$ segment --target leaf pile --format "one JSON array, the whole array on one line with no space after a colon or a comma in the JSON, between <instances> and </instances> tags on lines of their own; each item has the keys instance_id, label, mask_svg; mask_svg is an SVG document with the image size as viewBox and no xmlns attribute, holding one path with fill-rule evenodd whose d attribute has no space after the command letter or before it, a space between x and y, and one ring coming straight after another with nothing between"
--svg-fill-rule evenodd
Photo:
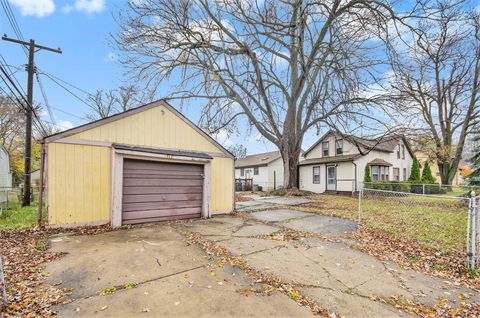
<instances>
[{"instance_id":1,"label":"leaf pile","mask_svg":"<svg viewBox=\"0 0 480 318\"><path fill-rule=\"evenodd\" d=\"M68 294L71 290L57 288L56 286L47 284L44 280L48 274L44 272L45 263L50 262L62 256L62 253L56 253L47 251L48 239L50 235L68 232L76 234L96 234L111 230L110 226L101 226L99 227L87 227L72 229L49 229L31 228L18 231L10 231L0 232L0 254L3 258L8 302L4 316L11 316L34 317L46 317L55 315L55 312L51 310L52 305L57 304L63 300L63 296ZM0 317L3 315L0 311Z\"/></svg>"},{"instance_id":2,"label":"leaf pile","mask_svg":"<svg viewBox=\"0 0 480 318\"><path fill-rule=\"evenodd\" d=\"M358 249L381 259L394 261L403 268L416 270L424 272L447 279L452 279L457 283L476 289L480 288L480 278L465 269L465 264L466 254L458 252L440 252L434 249L429 249L421 247L414 242L403 239L400 239L382 231L376 230L366 226L361 226L358 230L349 234L349 238L357 240L359 244L351 244L350 247Z\"/></svg>"}]
</instances>

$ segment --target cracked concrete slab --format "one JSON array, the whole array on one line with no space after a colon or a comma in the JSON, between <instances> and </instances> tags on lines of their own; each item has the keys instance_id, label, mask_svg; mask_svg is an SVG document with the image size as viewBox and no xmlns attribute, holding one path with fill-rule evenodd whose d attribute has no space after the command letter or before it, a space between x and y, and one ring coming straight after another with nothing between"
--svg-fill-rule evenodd
<instances>
[{"instance_id":1,"label":"cracked concrete slab","mask_svg":"<svg viewBox=\"0 0 480 318\"><path fill-rule=\"evenodd\" d=\"M312 202L312 200L303 198L291 197L279 197L269 198L265 197L260 199L260 200L264 202L271 203L279 205L297 205L304 204Z\"/></svg>"},{"instance_id":2,"label":"cracked concrete slab","mask_svg":"<svg viewBox=\"0 0 480 318\"><path fill-rule=\"evenodd\" d=\"M242 237L246 237L264 235L269 235L278 231L279 231L279 228L267 225L261 224L246 224L246 225L242 227L238 230L233 233L233 236Z\"/></svg>"},{"instance_id":3,"label":"cracked concrete slab","mask_svg":"<svg viewBox=\"0 0 480 318\"><path fill-rule=\"evenodd\" d=\"M317 215L311 217L299 219L278 224L284 227L296 230L317 233L324 236L329 236L338 237L343 236L347 233L352 232L357 229L357 222L341 218L321 215Z\"/></svg>"},{"instance_id":4,"label":"cracked concrete slab","mask_svg":"<svg viewBox=\"0 0 480 318\"><path fill-rule=\"evenodd\" d=\"M315 216L315 213L303 212L294 210L282 209L275 209L277 210L272 210L257 212L252 212L250 215L254 218L266 222L275 222L284 221L292 219L301 218L309 216Z\"/></svg>"},{"instance_id":5,"label":"cracked concrete slab","mask_svg":"<svg viewBox=\"0 0 480 318\"><path fill-rule=\"evenodd\" d=\"M227 248L227 250L231 253L235 255L247 255L271 249L280 249L286 246L282 241L266 240L254 238L235 238L220 242Z\"/></svg>"},{"instance_id":6,"label":"cracked concrete slab","mask_svg":"<svg viewBox=\"0 0 480 318\"><path fill-rule=\"evenodd\" d=\"M255 294L244 295L237 291L247 288L262 289L240 270L227 264L221 267L216 266L203 251L194 245L187 246L184 237L179 234L170 226L153 226L117 231L91 236L57 236L51 242L52 250L69 253L67 255L48 264L46 270L50 275L49 280L53 282L63 281L58 287L73 288L72 303L55 307L61 317L125 317L142 315L148 317L226 317L241 316L264 317L291 316L312 316L311 311L305 307L301 307L281 293L275 293L270 296L262 296ZM101 295L100 290L133 283L138 284L135 288L118 289L111 294ZM226 219L219 223L233 225L237 224L235 220Z\"/></svg>"}]
</instances>

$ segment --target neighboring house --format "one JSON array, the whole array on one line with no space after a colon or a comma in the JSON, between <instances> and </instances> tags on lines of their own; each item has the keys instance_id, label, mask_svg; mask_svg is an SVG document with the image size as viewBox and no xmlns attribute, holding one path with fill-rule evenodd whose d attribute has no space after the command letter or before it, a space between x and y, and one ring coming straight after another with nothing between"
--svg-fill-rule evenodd
<instances>
[{"instance_id":1,"label":"neighboring house","mask_svg":"<svg viewBox=\"0 0 480 318\"><path fill-rule=\"evenodd\" d=\"M441 183L440 173L436 159L432 158L426 151L416 150L415 155L419 161L420 166L422 167L427 159L428 159L432 173L432 175L437 179L437 183ZM464 177L464 176L469 173L465 173L470 166L464 162L460 162L456 173L452 181L452 186L461 186L466 183Z\"/></svg>"},{"instance_id":2,"label":"neighboring house","mask_svg":"<svg viewBox=\"0 0 480 318\"><path fill-rule=\"evenodd\" d=\"M365 166L369 163L372 180L389 180L404 181L408 180L413 160L413 153L406 139L402 137L386 137L382 139L369 139L336 133L330 130L304 153L304 158L299 165L299 189L320 193L327 192L353 192L359 189L364 179Z\"/></svg>"},{"instance_id":3,"label":"neighboring house","mask_svg":"<svg viewBox=\"0 0 480 318\"><path fill-rule=\"evenodd\" d=\"M12 175L10 171L10 165L9 154L3 146L0 146L0 203L6 202L7 200L8 191L11 190L12 184Z\"/></svg>"},{"instance_id":4,"label":"neighboring house","mask_svg":"<svg viewBox=\"0 0 480 318\"><path fill-rule=\"evenodd\" d=\"M235 162L235 179L253 179L253 185L261 186L265 190L273 189L283 187L284 172L283 165L283 161L279 151L272 151L274 152L269 152L246 156L246 157L237 159Z\"/></svg>"},{"instance_id":5,"label":"neighboring house","mask_svg":"<svg viewBox=\"0 0 480 318\"><path fill-rule=\"evenodd\" d=\"M209 217L213 214L232 212L234 207L234 156L198 127L167 103L161 100L44 138L46 150L46 193L47 221L50 226L70 226L104 224L109 223L115 227L125 224L144 223L176 219Z\"/></svg>"}]
</instances>

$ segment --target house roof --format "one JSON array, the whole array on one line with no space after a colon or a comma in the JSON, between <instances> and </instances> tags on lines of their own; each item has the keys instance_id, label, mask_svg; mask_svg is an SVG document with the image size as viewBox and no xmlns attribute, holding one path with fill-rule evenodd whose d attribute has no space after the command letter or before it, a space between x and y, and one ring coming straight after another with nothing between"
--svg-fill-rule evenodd
<instances>
[{"instance_id":1,"label":"house roof","mask_svg":"<svg viewBox=\"0 0 480 318\"><path fill-rule=\"evenodd\" d=\"M156 101L130 109L126 111L107 117L79 126L48 136L43 139L44 142L52 142L59 139L71 136L84 131L121 119L152 108L163 106L173 113L216 146L226 155L234 159L234 155L230 152L214 139L186 117L172 106L164 99L161 99Z\"/></svg>"},{"instance_id":2,"label":"house roof","mask_svg":"<svg viewBox=\"0 0 480 318\"><path fill-rule=\"evenodd\" d=\"M368 163L371 165L375 165L386 166L393 166L392 164L380 158L376 158Z\"/></svg>"},{"instance_id":3,"label":"house roof","mask_svg":"<svg viewBox=\"0 0 480 318\"><path fill-rule=\"evenodd\" d=\"M342 138L356 145L364 148L368 151L373 150L390 153L395 151L395 148L398 144L399 139L403 140L406 147L412 157L414 156L412 149L405 137L400 135L395 135L383 137L373 138L367 138L344 134L330 130L325 134L306 151L303 155L306 155L325 139L328 135L337 133Z\"/></svg>"},{"instance_id":4,"label":"house roof","mask_svg":"<svg viewBox=\"0 0 480 318\"><path fill-rule=\"evenodd\" d=\"M252 155L247 156L243 158L240 158L235 161L235 168L239 168L259 166L265 166L281 157L280 151L272 151L274 152L269 152Z\"/></svg>"},{"instance_id":5,"label":"house roof","mask_svg":"<svg viewBox=\"0 0 480 318\"><path fill-rule=\"evenodd\" d=\"M158 154L171 155L185 157L189 157L207 159L213 159L213 157L208 154L199 152L179 151L168 149L153 148L145 147L141 147L119 144L113 144L112 147L116 149L123 150L127 150L141 152L153 153Z\"/></svg>"},{"instance_id":6,"label":"house roof","mask_svg":"<svg viewBox=\"0 0 480 318\"><path fill-rule=\"evenodd\" d=\"M309 165L318 164L329 163L344 162L353 161L357 158L361 156L362 155L357 154L354 154L350 155L341 155L329 157L316 158L303 160L299 162L299 165Z\"/></svg>"}]
</instances>

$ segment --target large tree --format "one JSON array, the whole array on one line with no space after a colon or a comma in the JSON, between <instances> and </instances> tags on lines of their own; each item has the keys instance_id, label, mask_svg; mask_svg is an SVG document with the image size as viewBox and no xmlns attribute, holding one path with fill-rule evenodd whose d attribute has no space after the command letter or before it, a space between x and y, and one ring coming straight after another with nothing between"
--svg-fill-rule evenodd
<instances>
[{"instance_id":1,"label":"large tree","mask_svg":"<svg viewBox=\"0 0 480 318\"><path fill-rule=\"evenodd\" d=\"M380 117L369 109L383 98L371 90L372 85L378 85L381 80L377 77L382 59L382 43L373 39L381 32L387 30L392 21L393 11L389 1L375 0L284 0L144 0L129 1L128 8L119 14L118 19L121 30L113 36L113 43L121 53L121 61L135 78L155 90L168 79L181 78L179 86L171 91L170 98L195 99L195 105L201 105L201 126L212 132L231 128L243 121L245 127L253 127L265 138L277 146L283 157L286 188L297 186L297 166L305 133L311 129L330 128L345 132L353 130L361 125L382 126L374 123L380 121Z\"/></svg>"},{"instance_id":2,"label":"large tree","mask_svg":"<svg viewBox=\"0 0 480 318\"><path fill-rule=\"evenodd\" d=\"M429 151L437 161L442 184L451 184L456 173L463 153L465 142L473 126L479 122L480 116L479 90L480 86L480 19L478 13L466 6L466 1L436 1L430 6L422 6L421 18L411 18L408 22L412 28L400 32L400 36L396 41L389 39L391 46L391 65L394 74L391 79L391 87L396 95L400 97L396 102L397 110L404 116L399 116L401 122L413 123L415 131L430 136L429 144L434 146Z\"/></svg>"}]
</instances>

